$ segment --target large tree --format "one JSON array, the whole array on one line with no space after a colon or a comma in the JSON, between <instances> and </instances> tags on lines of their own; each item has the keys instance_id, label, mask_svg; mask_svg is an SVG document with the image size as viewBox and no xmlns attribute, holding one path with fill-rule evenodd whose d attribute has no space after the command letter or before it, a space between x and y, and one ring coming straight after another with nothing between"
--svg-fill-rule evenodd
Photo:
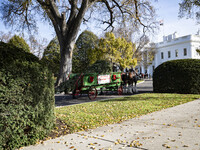
<instances>
[{"instance_id":1,"label":"large tree","mask_svg":"<svg viewBox=\"0 0 200 150\"><path fill-rule=\"evenodd\" d=\"M179 4L180 8L179 6L179 17L183 18L181 17L193 18L195 17L196 18L198 23L200 23L200 1L198 0L182 0L181 4L180 2Z\"/></svg>"},{"instance_id":2,"label":"large tree","mask_svg":"<svg viewBox=\"0 0 200 150\"><path fill-rule=\"evenodd\" d=\"M42 17L44 20L48 20L52 24L54 28L59 41L61 58L59 75L57 81L58 86L65 78L66 74L70 73L72 69L72 55L75 42L80 26L83 21L87 21L93 17L98 19L95 21L102 21L103 26L107 29L112 28L118 24L125 24L134 28L138 28L141 24L145 29L151 28L155 22L154 18L155 12L149 0L4 0L1 5L2 18L5 24L10 25L23 29L28 29L30 30L37 27L36 25L37 19Z\"/></svg>"}]
</instances>

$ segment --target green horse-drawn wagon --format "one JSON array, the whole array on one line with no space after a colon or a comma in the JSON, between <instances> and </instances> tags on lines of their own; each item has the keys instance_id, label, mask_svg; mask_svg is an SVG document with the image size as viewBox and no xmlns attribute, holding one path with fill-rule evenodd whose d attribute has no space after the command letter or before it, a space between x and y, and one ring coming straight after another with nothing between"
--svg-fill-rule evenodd
<instances>
[{"instance_id":1,"label":"green horse-drawn wagon","mask_svg":"<svg viewBox=\"0 0 200 150\"><path fill-rule=\"evenodd\" d=\"M97 97L98 91L117 91L119 95L121 95L123 91L123 89L121 83L122 83L121 72L114 72L110 73L101 75L96 73L75 74L71 74L68 76L70 81L73 78L77 80L75 80L73 92L72 91L73 98L77 98L82 94L88 94L89 99L93 100Z\"/></svg>"}]
</instances>

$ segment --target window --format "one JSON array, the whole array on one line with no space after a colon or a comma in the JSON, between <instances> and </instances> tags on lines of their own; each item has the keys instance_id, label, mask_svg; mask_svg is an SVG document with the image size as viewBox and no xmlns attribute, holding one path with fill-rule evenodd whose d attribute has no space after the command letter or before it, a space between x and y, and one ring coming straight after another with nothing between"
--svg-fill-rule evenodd
<instances>
[{"instance_id":1,"label":"window","mask_svg":"<svg viewBox=\"0 0 200 150\"><path fill-rule=\"evenodd\" d=\"M196 55L199 56L200 56L200 48L196 48Z\"/></svg>"},{"instance_id":2,"label":"window","mask_svg":"<svg viewBox=\"0 0 200 150\"><path fill-rule=\"evenodd\" d=\"M165 53L161 52L161 59L164 59L164 54Z\"/></svg>"},{"instance_id":3,"label":"window","mask_svg":"<svg viewBox=\"0 0 200 150\"><path fill-rule=\"evenodd\" d=\"M172 57L171 56L171 52L169 50L168 52L168 58Z\"/></svg>"},{"instance_id":4,"label":"window","mask_svg":"<svg viewBox=\"0 0 200 150\"><path fill-rule=\"evenodd\" d=\"M187 49L185 47L183 51L184 51L184 56L187 56Z\"/></svg>"},{"instance_id":5,"label":"window","mask_svg":"<svg viewBox=\"0 0 200 150\"><path fill-rule=\"evenodd\" d=\"M175 50L175 57L178 57L178 50Z\"/></svg>"}]
</instances>

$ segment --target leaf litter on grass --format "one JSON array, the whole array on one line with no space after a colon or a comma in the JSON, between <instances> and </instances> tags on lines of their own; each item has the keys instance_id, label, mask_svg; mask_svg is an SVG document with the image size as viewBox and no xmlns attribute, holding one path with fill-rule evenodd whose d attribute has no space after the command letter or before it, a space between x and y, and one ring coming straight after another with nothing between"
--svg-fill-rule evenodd
<instances>
[{"instance_id":1,"label":"leaf litter on grass","mask_svg":"<svg viewBox=\"0 0 200 150\"><path fill-rule=\"evenodd\" d=\"M66 134L85 130L92 129L110 124L119 123L126 120L143 115L167 108L172 107L184 103L197 99L200 97L199 95L194 95L172 94L157 94L152 93L150 94L141 94L128 97L102 101L98 101L84 104L67 106L55 109L56 115L58 120L61 120L63 124L65 124L67 132L61 132ZM59 127L58 131L63 128Z\"/></svg>"}]
</instances>

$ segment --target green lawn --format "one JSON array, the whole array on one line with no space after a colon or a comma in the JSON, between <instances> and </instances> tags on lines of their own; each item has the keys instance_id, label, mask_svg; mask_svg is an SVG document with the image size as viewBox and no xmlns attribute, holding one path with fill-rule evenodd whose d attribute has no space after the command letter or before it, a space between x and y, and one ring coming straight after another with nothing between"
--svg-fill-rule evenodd
<instances>
[{"instance_id":1,"label":"green lawn","mask_svg":"<svg viewBox=\"0 0 200 150\"><path fill-rule=\"evenodd\" d=\"M102 101L88 103L76 105L61 107L55 109L57 120L61 120L64 125L62 129L68 128L69 133L90 129L109 124L118 123L125 120L143 115L153 112L185 103L200 98L200 95L175 94L151 94L141 94L128 97ZM61 128L56 127L57 131Z\"/></svg>"},{"instance_id":2,"label":"green lawn","mask_svg":"<svg viewBox=\"0 0 200 150\"><path fill-rule=\"evenodd\" d=\"M143 82L145 80L138 80L137 83Z\"/></svg>"}]
</instances>

